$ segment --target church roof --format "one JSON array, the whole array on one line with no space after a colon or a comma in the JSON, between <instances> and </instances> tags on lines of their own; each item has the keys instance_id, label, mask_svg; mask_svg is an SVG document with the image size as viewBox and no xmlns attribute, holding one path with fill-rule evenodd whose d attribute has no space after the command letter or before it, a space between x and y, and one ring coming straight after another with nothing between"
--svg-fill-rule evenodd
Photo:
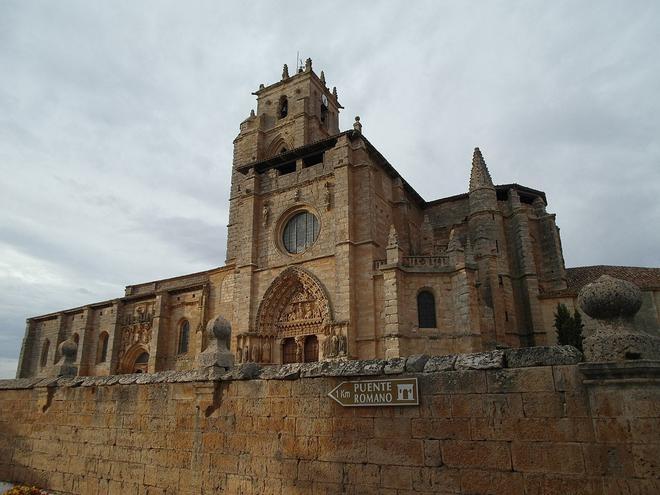
<instances>
[{"instance_id":1,"label":"church roof","mask_svg":"<svg viewBox=\"0 0 660 495\"><path fill-rule=\"evenodd\" d=\"M577 293L581 288L589 283L593 282L602 275L607 275L634 283L643 289L660 289L660 268L635 267L623 266L594 265L590 266L567 268L566 270L568 290Z\"/></svg>"},{"instance_id":2,"label":"church roof","mask_svg":"<svg viewBox=\"0 0 660 495\"><path fill-rule=\"evenodd\" d=\"M656 290L660 289L660 268L620 266L598 265L593 266L588 266L569 268L566 269L567 288L559 291L555 291L543 294L543 297L574 296L586 285L595 281L602 275L607 275L634 283L643 290Z\"/></svg>"}]
</instances>

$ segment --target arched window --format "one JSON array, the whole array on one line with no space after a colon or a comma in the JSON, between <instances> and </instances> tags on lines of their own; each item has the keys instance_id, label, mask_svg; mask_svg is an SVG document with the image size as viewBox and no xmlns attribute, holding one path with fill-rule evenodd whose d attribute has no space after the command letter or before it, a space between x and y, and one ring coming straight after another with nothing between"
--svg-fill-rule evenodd
<instances>
[{"instance_id":1,"label":"arched window","mask_svg":"<svg viewBox=\"0 0 660 495\"><path fill-rule=\"evenodd\" d=\"M106 362L107 358L108 344L109 338L108 333L104 331L100 334L99 339L97 353L97 363L101 363Z\"/></svg>"},{"instance_id":2,"label":"arched window","mask_svg":"<svg viewBox=\"0 0 660 495\"><path fill-rule=\"evenodd\" d=\"M43 369L47 364L50 343L48 339L47 338L42 345L42 349L40 361L40 365Z\"/></svg>"},{"instance_id":3,"label":"arched window","mask_svg":"<svg viewBox=\"0 0 660 495\"><path fill-rule=\"evenodd\" d=\"M318 361L319 348L318 343L318 338L314 335L305 337L304 348L304 362L314 362Z\"/></svg>"},{"instance_id":4,"label":"arched window","mask_svg":"<svg viewBox=\"0 0 660 495\"><path fill-rule=\"evenodd\" d=\"M184 354L188 352L189 342L189 332L190 326L188 320L184 320L180 325L179 333L178 348L178 354Z\"/></svg>"},{"instance_id":5,"label":"arched window","mask_svg":"<svg viewBox=\"0 0 660 495\"><path fill-rule=\"evenodd\" d=\"M293 363L297 362L297 345L294 338L287 338L283 340L282 349L282 354L283 358L282 360L283 364Z\"/></svg>"},{"instance_id":6,"label":"arched window","mask_svg":"<svg viewBox=\"0 0 660 495\"><path fill-rule=\"evenodd\" d=\"M427 290L423 290L418 293L417 298L418 322L419 328L437 328L435 302L433 294Z\"/></svg>"},{"instance_id":7,"label":"arched window","mask_svg":"<svg viewBox=\"0 0 660 495\"><path fill-rule=\"evenodd\" d=\"M283 118L287 116L288 114L288 100L286 96L281 96L280 100L279 101L278 114L278 118Z\"/></svg>"}]
</instances>

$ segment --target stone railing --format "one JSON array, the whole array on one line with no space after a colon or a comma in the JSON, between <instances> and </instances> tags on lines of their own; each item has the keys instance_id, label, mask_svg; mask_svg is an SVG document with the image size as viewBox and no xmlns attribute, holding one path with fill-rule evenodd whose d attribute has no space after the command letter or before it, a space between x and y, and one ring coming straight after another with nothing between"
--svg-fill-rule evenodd
<instances>
[{"instance_id":1,"label":"stone railing","mask_svg":"<svg viewBox=\"0 0 660 495\"><path fill-rule=\"evenodd\" d=\"M401 266L413 268L428 268L449 267L449 256L445 255L435 255L433 256L406 256L402 257ZM382 266L387 264L387 259L378 259L373 261L373 270L377 271L382 268Z\"/></svg>"},{"instance_id":2,"label":"stone railing","mask_svg":"<svg viewBox=\"0 0 660 495\"><path fill-rule=\"evenodd\" d=\"M444 267L449 266L449 256L443 255L436 255L434 256L404 256L402 259L402 266L409 267Z\"/></svg>"},{"instance_id":3,"label":"stone railing","mask_svg":"<svg viewBox=\"0 0 660 495\"><path fill-rule=\"evenodd\" d=\"M376 271L380 269L383 265L387 264L387 260L385 259L376 259L378 260L373 260L373 270Z\"/></svg>"}]
</instances>

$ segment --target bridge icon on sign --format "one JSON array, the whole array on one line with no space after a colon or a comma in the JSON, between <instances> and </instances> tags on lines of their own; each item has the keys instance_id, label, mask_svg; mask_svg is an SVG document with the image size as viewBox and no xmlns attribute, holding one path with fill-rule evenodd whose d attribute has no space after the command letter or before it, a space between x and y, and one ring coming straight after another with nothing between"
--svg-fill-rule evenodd
<instances>
[{"instance_id":1,"label":"bridge icon on sign","mask_svg":"<svg viewBox=\"0 0 660 495\"><path fill-rule=\"evenodd\" d=\"M413 384L411 383L409 384L397 384L397 400L406 401L415 401Z\"/></svg>"}]
</instances>

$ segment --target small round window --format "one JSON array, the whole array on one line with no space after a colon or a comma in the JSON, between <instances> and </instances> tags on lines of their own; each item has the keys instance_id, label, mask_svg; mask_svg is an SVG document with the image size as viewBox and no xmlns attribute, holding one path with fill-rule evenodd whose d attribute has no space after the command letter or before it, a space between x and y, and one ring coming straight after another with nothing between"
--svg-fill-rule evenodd
<instances>
[{"instance_id":1,"label":"small round window","mask_svg":"<svg viewBox=\"0 0 660 495\"><path fill-rule=\"evenodd\" d=\"M318 219L311 213L306 211L294 215L286 224L283 233L282 239L284 247L289 253L296 254L303 252L316 241L319 231L319 226Z\"/></svg>"}]
</instances>

